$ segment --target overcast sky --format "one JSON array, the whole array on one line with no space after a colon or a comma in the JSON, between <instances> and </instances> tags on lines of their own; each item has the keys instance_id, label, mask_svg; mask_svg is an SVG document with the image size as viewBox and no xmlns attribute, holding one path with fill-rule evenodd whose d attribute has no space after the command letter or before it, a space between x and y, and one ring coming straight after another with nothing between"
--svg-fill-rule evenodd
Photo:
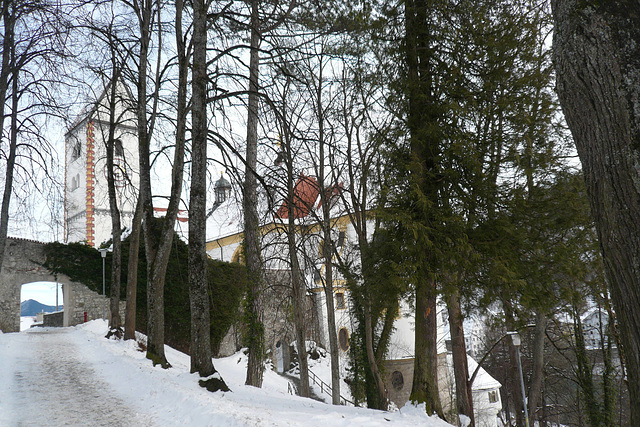
<instances>
[{"instance_id":1,"label":"overcast sky","mask_svg":"<svg viewBox=\"0 0 640 427\"><path fill-rule=\"evenodd\" d=\"M56 292L55 294L56 284L53 282L35 282L28 284L22 285L21 292L21 302L31 299L35 300L43 304L52 306L56 304ZM58 285L58 304L63 305L62 285Z\"/></svg>"}]
</instances>

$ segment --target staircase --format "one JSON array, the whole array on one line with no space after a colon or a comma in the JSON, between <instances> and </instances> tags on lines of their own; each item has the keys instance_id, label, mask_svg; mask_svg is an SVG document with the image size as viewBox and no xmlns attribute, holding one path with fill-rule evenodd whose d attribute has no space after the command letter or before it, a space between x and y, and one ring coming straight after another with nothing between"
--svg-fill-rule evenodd
<instances>
[{"instance_id":1,"label":"staircase","mask_svg":"<svg viewBox=\"0 0 640 427\"><path fill-rule=\"evenodd\" d=\"M309 369L308 371L310 382L319 387L320 387L321 393L326 394L332 399L332 387L325 382ZM289 382L289 393L292 394L299 395L300 383L300 377L286 373L280 373L278 374L286 378ZM310 398L323 402L326 401L314 393L314 389L310 386ZM340 404L346 406L348 405L355 406L355 404L341 395L340 398Z\"/></svg>"}]
</instances>

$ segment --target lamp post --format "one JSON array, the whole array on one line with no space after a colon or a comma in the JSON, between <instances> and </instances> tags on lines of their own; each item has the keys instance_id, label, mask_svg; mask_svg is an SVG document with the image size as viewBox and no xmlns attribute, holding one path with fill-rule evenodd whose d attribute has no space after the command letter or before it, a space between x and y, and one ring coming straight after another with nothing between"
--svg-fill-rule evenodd
<instances>
[{"instance_id":1,"label":"lamp post","mask_svg":"<svg viewBox=\"0 0 640 427\"><path fill-rule=\"evenodd\" d=\"M105 280L105 266L106 254L108 249L104 248L98 250L101 254L102 258L102 273L103 293L102 291L103 297L103 314L102 318L106 320L106 301Z\"/></svg>"},{"instance_id":2,"label":"lamp post","mask_svg":"<svg viewBox=\"0 0 640 427\"><path fill-rule=\"evenodd\" d=\"M514 346L516 350L517 360L520 378L521 390L523 401L524 408L525 426L529 427L528 412L527 404L525 394L525 389L522 369L520 352L521 338L518 332L512 331L514 332L506 332L511 338Z\"/></svg>"}]
</instances>

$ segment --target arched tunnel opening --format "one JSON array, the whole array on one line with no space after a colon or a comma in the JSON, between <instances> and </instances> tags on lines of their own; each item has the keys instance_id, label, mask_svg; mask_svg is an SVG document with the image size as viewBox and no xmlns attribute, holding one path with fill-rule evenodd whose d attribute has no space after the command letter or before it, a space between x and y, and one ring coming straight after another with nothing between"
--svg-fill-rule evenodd
<instances>
[{"instance_id":1,"label":"arched tunnel opening","mask_svg":"<svg viewBox=\"0 0 640 427\"><path fill-rule=\"evenodd\" d=\"M55 282L47 282L41 281L22 284L20 294L20 331L26 330L34 326L42 325L43 321L43 314L50 313L62 312L64 306L63 289L63 285Z\"/></svg>"}]
</instances>

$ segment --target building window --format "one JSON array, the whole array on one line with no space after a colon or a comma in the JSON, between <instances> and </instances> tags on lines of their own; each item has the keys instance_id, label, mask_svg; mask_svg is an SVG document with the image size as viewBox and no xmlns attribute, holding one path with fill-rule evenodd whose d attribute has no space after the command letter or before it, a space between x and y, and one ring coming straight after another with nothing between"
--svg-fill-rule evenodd
<instances>
[{"instance_id":1,"label":"building window","mask_svg":"<svg viewBox=\"0 0 640 427\"><path fill-rule=\"evenodd\" d=\"M337 247L343 247L345 239L346 232L344 231L340 231L338 237Z\"/></svg>"},{"instance_id":2,"label":"building window","mask_svg":"<svg viewBox=\"0 0 640 427\"><path fill-rule=\"evenodd\" d=\"M399 371L394 371L391 376L391 383L393 388L398 391L402 390L404 386L404 381L403 374Z\"/></svg>"},{"instance_id":3,"label":"building window","mask_svg":"<svg viewBox=\"0 0 640 427\"><path fill-rule=\"evenodd\" d=\"M80 187L80 176L81 175L77 174L71 178L70 189L70 191L73 191Z\"/></svg>"},{"instance_id":4,"label":"building window","mask_svg":"<svg viewBox=\"0 0 640 427\"><path fill-rule=\"evenodd\" d=\"M124 159L125 158L124 154L124 150L122 142L119 138L114 141L114 156L117 157Z\"/></svg>"},{"instance_id":5,"label":"building window","mask_svg":"<svg viewBox=\"0 0 640 427\"><path fill-rule=\"evenodd\" d=\"M345 309L345 301L344 294L343 292L339 292L337 293L336 294L336 309Z\"/></svg>"},{"instance_id":6,"label":"building window","mask_svg":"<svg viewBox=\"0 0 640 427\"><path fill-rule=\"evenodd\" d=\"M498 402L498 391L494 390L490 391L489 392L489 401L490 403L494 403Z\"/></svg>"},{"instance_id":7,"label":"building window","mask_svg":"<svg viewBox=\"0 0 640 427\"><path fill-rule=\"evenodd\" d=\"M342 351L347 351L349 348L349 334L347 329L343 327L339 330L338 337L339 345Z\"/></svg>"},{"instance_id":8,"label":"building window","mask_svg":"<svg viewBox=\"0 0 640 427\"><path fill-rule=\"evenodd\" d=\"M73 146L72 152L71 155L71 159L72 161L78 159L81 155L81 144L78 140Z\"/></svg>"}]
</instances>

